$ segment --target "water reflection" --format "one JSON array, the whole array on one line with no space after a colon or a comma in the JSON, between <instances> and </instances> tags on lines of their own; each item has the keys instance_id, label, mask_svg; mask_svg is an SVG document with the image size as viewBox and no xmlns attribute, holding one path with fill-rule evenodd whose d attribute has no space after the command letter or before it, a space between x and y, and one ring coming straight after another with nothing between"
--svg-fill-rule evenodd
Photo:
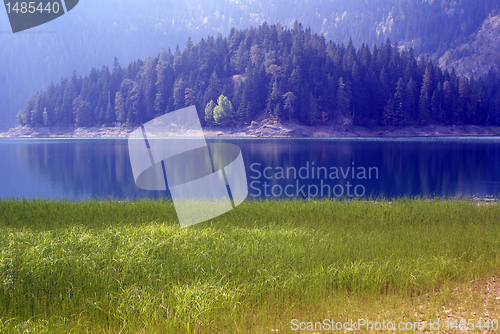
<instances>
[{"instance_id":1,"label":"water reflection","mask_svg":"<svg viewBox=\"0 0 500 334\"><path fill-rule=\"evenodd\" d=\"M142 190L135 186L130 165L126 140L118 139L77 139L47 140L21 140L5 144L0 146L15 146L18 163L27 167L32 180L33 176L37 181L33 187L37 194L46 192L46 197L63 197L77 199L98 197L105 198L151 197L155 198L167 196L167 192L155 191L151 192ZM22 196L33 197L29 191ZM17 182L21 184L26 181L18 178Z\"/></svg>"},{"instance_id":2,"label":"water reflection","mask_svg":"<svg viewBox=\"0 0 500 334\"><path fill-rule=\"evenodd\" d=\"M365 191L364 197L383 195L389 197L424 195L498 195L500 191L500 138L416 138L394 139L357 139L317 140L303 139L225 139L206 140L210 142L227 142L235 144L241 148L249 183L259 181L253 185L268 183L269 187L275 186L275 190L293 185L295 194L297 186L305 186L304 191L315 186L319 189L327 184L332 188L362 185ZM129 159L126 139L10 139L0 141L0 153L3 158L0 167L0 197L39 197L80 199L85 198L133 198L148 197L157 198L169 196L169 191L144 191L135 186ZM310 174L308 178L293 177L283 178L276 174L280 167L284 170L298 170L309 165ZM335 167L340 174L339 178L311 176L311 166L328 169L328 176ZM358 178L358 172L362 169L377 168L378 178ZM259 192L249 187L250 196ZM268 166L267 173L272 178L266 178L263 172ZM352 177L352 169L347 168L355 168L356 174ZM262 198L265 189L260 187Z\"/></svg>"}]
</instances>

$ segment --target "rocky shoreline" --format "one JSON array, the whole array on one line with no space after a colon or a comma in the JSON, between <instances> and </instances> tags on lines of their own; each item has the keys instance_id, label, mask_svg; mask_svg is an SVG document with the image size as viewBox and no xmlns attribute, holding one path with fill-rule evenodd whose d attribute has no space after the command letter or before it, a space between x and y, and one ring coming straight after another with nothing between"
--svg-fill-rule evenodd
<instances>
[{"instance_id":1,"label":"rocky shoreline","mask_svg":"<svg viewBox=\"0 0 500 334\"><path fill-rule=\"evenodd\" d=\"M315 137L319 138L352 137L402 137L425 136L500 136L500 127L485 127L469 125L465 126L450 125L452 126L433 125L396 127L397 126L367 128L358 126L339 125L308 126L288 124L280 124L265 122L252 122L251 126L215 127L204 127L204 133L206 137L277 137L306 138ZM132 126L108 127L47 127L31 128L19 126L1 134L0 138L121 138L126 137L136 128Z\"/></svg>"}]
</instances>

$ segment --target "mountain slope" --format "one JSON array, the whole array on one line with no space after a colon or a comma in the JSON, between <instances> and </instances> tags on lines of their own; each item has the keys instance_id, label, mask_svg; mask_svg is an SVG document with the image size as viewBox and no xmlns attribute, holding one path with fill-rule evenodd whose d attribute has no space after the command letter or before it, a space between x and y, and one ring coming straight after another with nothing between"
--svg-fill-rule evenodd
<instances>
[{"instance_id":1,"label":"mountain slope","mask_svg":"<svg viewBox=\"0 0 500 334\"><path fill-rule=\"evenodd\" d=\"M458 73L470 77L478 78L486 74L491 70L496 71L500 70L500 15L496 15L485 20L479 30L474 35L471 41L465 43L454 49L447 52L438 60L441 67L449 69L454 69Z\"/></svg>"}]
</instances>

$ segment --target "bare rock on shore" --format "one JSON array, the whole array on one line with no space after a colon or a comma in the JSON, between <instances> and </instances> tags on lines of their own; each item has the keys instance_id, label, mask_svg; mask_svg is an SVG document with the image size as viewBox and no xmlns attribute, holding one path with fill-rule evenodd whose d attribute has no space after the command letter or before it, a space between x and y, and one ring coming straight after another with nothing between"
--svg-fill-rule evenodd
<instances>
[{"instance_id":1,"label":"bare rock on shore","mask_svg":"<svg viewBox=\"0 0 500 334\"><path fill-rule=\"evenodd\" d=\"M18 127L11 129L7 132L0 135L1 138L100 138L127 137L129 133L133 131L134 127L129 126L113 127L82 127L78 128L74 127L42 127L36 128L22 127L18 126Z\"/></svg>"},{"instance_id":2,"label":"bare rock on shore","mask_svg":"<svg viewBox=\"0 0 500 334\"><path fill-rule=\"evenodd\" d=\"M453 125L449 126L437 125L416 126L394 127L395 126L370 128L348 125L334 125L308 126L289 124L270 124L265 122L255 123L249 126L223 127L208 127L204 128L205 137L282 137L305 138L314 137L318 138L349 137L395 137L426 136L493 136L500 135L500 127L484 127L471 125L461 126ZM101 127L69 128L57 127L49 128L45 127L39 128L17 127L12 129L5 133L0 134L0 138L121 138L126 137L136 128L132 126L123 126L119 127Z\"/></svg>"},{"instance_id":3,"label":"bare rock on shore","mask_svg":"<svg viewBox=\"0 0 500 334\"><path fill-rule=\"evenodd\" d=\"M484 127L471 125L461 126L453 125L449 126L437 125L395 127L396 126L370 128L348 125L329 125L315 126L258 124L252 126L237 128L225 128L213 127L205 129L205 135L209 137L298 137L304 138L313 137L319 138L346 137L409 137L413 136L417 137L428 136L491 136L500 135L500 127Z\"/></svg>"}]
</instances>

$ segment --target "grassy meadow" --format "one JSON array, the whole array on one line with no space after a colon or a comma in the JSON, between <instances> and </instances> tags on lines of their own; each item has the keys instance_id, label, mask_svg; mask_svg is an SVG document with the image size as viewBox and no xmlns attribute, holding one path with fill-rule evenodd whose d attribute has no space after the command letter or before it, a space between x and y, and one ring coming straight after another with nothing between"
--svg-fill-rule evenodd
<instances>
[{"instance_id":1,"label":"grassy meadow","mask_svg":"<svg viewBox=\"0 0 500 334\"><path fill-rule=\"evenodd\" d=\"M499 318L500 290L497 278L500 273L500 205L483 205L467 200L398 199L371 201L347 201L335 200L305 201L295 200L246 202L224 215L197 225L180 229L172 202L165 201L95 201L8 200L0 201L0 333L299 333L291 329L291 320L320 321L327 318L345 322L351 319L367 318L373 321L425 321L450 318Z\"/></svg>"}]
</instances>

